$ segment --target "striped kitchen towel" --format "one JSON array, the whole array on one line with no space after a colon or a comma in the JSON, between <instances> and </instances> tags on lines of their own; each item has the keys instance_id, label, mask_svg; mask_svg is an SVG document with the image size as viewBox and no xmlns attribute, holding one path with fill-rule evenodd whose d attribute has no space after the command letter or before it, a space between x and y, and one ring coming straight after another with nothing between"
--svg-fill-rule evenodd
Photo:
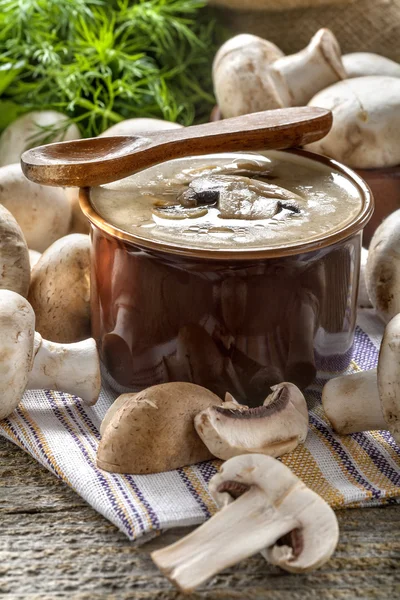
<instances>
[{"instance_id":1,"label":"striped kitchen towel","mask_svg":"<svg viewBox=\"0 0 400 600\"><path fill-rule=\"evenodd\" d=\"M88 407L67 394L44 391L26 393L17 410L8 418L0 422L0 433L28 452L38 461L70 486L131 539L145 541L160 531L171 527L198 524L215 511L215 506L207 490L207 484L219 465L219 461L212 461L159 474L142 476L111 474L96 468L96 450L100 438L99 427L104 414L116 395L104 388L95 407ZM330 374L320 372L317 382L306 393L310 411L310 427L306 442L292 453L281 458L306 484L329 502L333 508L365 506L397 502L400 497L400 449L387 431L379 431L340 436L333 433L324 415L320 400L322 385ZM359 313L352 364L349 371L366 370L376 366L383 326L370 310Z\"/></svg>"}]
</instances>

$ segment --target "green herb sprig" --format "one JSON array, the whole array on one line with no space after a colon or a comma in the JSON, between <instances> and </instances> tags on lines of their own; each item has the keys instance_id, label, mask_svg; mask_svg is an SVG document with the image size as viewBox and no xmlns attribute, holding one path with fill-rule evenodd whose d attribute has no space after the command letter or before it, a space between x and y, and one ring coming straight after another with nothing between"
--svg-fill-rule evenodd
<instances>
[{"instance_id":1,"label":"green herb sprig","mask_svg":"<svg viewBox=\"0 0 400 600\"><path fill-rule=\"evenodd\" d=\"M84 136L97 135L111 125L127 118L138 117L162 118L188 125L195 121L206 120L214 101L212 93L211 66L218 36L216 26L208 11L204 9L204 0L0 0L0 130L19 115L30 110L53 109L64 113L79 126Z\"/></svg>"}]
</instances>

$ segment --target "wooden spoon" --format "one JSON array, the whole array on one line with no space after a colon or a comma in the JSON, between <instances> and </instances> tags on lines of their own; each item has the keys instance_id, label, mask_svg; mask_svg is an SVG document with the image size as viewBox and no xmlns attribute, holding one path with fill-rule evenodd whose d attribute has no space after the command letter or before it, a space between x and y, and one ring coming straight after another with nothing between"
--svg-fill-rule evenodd
<instances>
[{"instance_id":1,"label":"wooden spoon","mask_svg":"<svg viewBox=\"0 0 400 600\"><path fill-rule=\"evenodd\" d=\"M231 151L251 151L271 149L282 149L307 144L322 138L331 129L332 115L330 111L314 107L296 107L255 113L206 124L133 136L102 137L55 143L37 147L24 152L21 158L22 169L27 178L39 184L58 186L79 187L96 186L126 177L138 171L164 161L181 157Z\"/></svg>"}]
</instances>

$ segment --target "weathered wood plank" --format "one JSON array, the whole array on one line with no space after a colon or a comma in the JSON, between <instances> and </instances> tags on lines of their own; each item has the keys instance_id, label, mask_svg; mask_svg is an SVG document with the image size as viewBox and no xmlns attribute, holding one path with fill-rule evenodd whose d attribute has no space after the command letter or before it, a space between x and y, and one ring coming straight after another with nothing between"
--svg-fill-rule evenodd
<instances>
[{"instance_id":1,"label":"weathered wood plank","mask_svg":"<svg viewBox=\"0 0 400 600\"><path fill-rule=\"evenodd\" d=\"M182 600L189 596L182 596L158 571L149 557L150 550L172 542L188 531L175 529L137 549L125 536L92 509L76 494L16 447L0 438L0 595L15 600L55 600L59 599L90 600L105 599ZM400 599L400 506L389 506L384 508L346 510L338 513L341 530L340 544L332 560L319 571L306 575L290 575L266 564L260 555L251 558L217 576L198 592L190 596L193 600L313 600Z\"/></svg>"}]
</instances>

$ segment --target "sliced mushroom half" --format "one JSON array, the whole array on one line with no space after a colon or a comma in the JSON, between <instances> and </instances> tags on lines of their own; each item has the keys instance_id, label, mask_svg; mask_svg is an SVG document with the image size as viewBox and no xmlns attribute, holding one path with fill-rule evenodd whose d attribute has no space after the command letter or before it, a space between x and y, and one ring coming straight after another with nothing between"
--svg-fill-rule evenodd
<instances>
[{"instance_id":1,"label":"sliced mushroom half","mask_svg":"<svg viewBox=\"0 0 400 600\"><path fill-rule=\"evenodd\" d=\"M226 219L270 219L284 208L294 213L299 213L302 200L298 195L279 186L260 180L238 175L226 175L218 174L195 178L189 185L177 198L183 207L192 210L205 204L218 204L219 216Z\"/></svg>"},{"instance_id":2,"label":"sliced mushroom half","mask_svg":"<svg viewBox=\"0 0 400 600\"><path fill-rule=\"evenodd\" d=\"M301 391L294 385L286 382L272 387L273 392L267 398L262 406L251 408L242 405L229 402L219 406L211 406L195 416L195 427L198 434L213 455L221 459L226 460L234 456L251 453L259 453L277 457L292 451L301 443L305 441L308 430L308 411L305 399Z\"/></svg>"},{"instance_id":3,"label":"sliced mushroom half","mask_svg":"<svg viewBox=\"0 0 400 600\"><path fill-rule=\"evenodd\" d=\"M220 509L212 518L189 535L172 545L152 553L151 557L164 574L184 592L189 592L219 572L258 552L262 552L266 560L290 572L305 572L319 567L330 558L338 542L339 530L335 513L321 497L310 489L284 465L272 457L258 454L237 456L223 464L219 473L212 478L209 485L210 492Z\"/></svg>"}]
</instances>

